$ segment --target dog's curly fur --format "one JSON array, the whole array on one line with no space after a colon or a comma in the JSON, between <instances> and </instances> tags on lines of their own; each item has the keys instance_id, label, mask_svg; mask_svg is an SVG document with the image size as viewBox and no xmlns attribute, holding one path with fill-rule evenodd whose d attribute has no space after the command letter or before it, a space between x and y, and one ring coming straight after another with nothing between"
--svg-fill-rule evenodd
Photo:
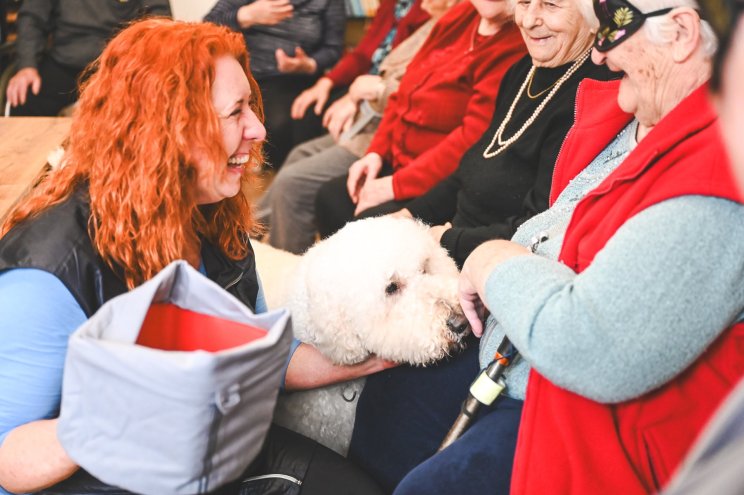
<instances>
[{"instance_id":1,"label":"dog's curly fur","mask_svg":"<svg viewBox=\"0 0 744 495\"><path fill-rule=\"evenodd\" d=\"M459 349L466 332L466 322L457 299L458 271L454 262L429 234L427 225L408 219L381 217L352 222L333 236L315 245L302 257L294 258L286 253L266 253L271 248L255 245L257 261L270 306L287 305L291 312L295 335L302 341L312 344L336 364L356 364L374 354L388 360L417 365L432 363ZM350 439L357 397L363 386L363 379L349 383L306 392L287 394L280 400L277 408L276 421L320 441L344 454ZM263 268L271 257L281 263L281 280L272 280L270 271Z\"/></svg>"}]
</instances>

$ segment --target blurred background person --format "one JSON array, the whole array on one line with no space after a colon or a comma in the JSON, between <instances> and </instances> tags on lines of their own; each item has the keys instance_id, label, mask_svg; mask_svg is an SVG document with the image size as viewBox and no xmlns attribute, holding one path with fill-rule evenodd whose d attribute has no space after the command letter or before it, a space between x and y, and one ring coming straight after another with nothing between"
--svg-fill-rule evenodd
<instances>
[{"instance_id":1,"label":"blurred background person","mask_svg":"<svg viewBox=\"0 0 744 495\"><path fill-rule=\"evenodd\" d=\"M78 80L86 66L99 56L109 39L120 29L133 20L148 15L171 16L169 0L130 0L125 2L92 0L27 0L22 3L18 13L16 46L18 71L10 80L6 91L7 101L11 104L11 116L56 116L64 108L74 103L78 97Z\"/></svg>"},{"instance_id":2,"label":"blurred background person","mask_svg":"<svg viewBox=\"0 0 744 495\"><path fill-rule=\"evenodd\" d=\"M301 93L292 103L291 112L292 119L303 120L300 125L303 130L303 136L298 135L298 140L288 145L289 149L310 139L320 136L323 132L321 116L326 105L341 96L356 77L365 74L377 75L383 60L391 50L412 34L429 19L429 15L421 8L421 0L381 0L377 11L360 42L353 50L345 54L331 70L318 79L315 84Z\"/></svg>"}]
</instances>

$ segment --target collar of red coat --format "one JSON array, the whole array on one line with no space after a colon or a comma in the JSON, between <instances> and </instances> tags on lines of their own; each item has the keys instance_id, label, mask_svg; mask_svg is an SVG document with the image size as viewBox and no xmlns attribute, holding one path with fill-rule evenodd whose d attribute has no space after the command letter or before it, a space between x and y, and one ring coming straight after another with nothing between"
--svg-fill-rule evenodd
<instances>
[{"instance_id":1,"label":"collar of red coat","mask_svg":"<svg viewBox=\"0 0 744 495\"><path fill-rule=\"evenodd\" d=\"M616 101L621 80L609 81L600 81L585 78L579 85L576 101L575 114L575 123L568 133L559 153L554 171L550 197L551 206L568 183L575 176L601 152L624 127L633 119L633 115L622 111ZM636 176L657 155L672 147L682 139L707 127L718 118L708 99L708 84L703 84L684 99L654 127L633 152L636 157L634 161L635 167L625 168L621 171L624 177Z\"/></svg>"}]
</instances>

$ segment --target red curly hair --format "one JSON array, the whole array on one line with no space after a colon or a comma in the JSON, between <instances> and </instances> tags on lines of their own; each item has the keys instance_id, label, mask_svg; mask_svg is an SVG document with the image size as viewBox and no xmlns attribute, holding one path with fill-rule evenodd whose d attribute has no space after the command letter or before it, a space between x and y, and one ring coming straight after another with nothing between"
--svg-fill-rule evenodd
<instances>
[{"instance_id":1,"label":"red curly hair","mask_svg":"<svg viewBox=\"0 0 744 495\"><path fill-rule=\"evenodd\" d=\"M193 151L198 150L214 163L226 163L228 156L223 147L219 119L211 98L216 59L226 55L234 57L240 63L248 78L253 95L252 108L263 122L263 113L259 88L249 70L248 56L242 35L212 24L179 22L161 18L153 18L131 24L113 39L89 69L91 75L82 86L78 107L75 112L65 156L66 167L52 173L13 210L0 230L1 237L14 226L67 199L78 186L88 182L91 211L88 228L95 249L110 266L119 268L129 288L147 281L174 259L193 259L199 251L200 236L220 247L229 258L240 259L248 255L247 235L255 228L251 208L243 193L201 209L196 204L196 174ZM256 142L251 152L253 164L262 161L261 144ZM249 178L246 174L242 180L245 186Z\"/></svg>"}]
</instances>

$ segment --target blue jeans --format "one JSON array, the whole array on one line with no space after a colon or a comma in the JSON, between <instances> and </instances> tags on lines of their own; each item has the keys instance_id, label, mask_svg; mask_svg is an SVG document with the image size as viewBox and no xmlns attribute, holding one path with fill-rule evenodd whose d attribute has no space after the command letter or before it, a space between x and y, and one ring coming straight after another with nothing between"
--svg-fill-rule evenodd
<instances>
[{"instance_id":1,"label":"blue jeans","mask_svg":"<svg viewBox=\"0 0 744 495\"><path fill-rule=\"evenodd\" d=\"M412 470L400 483L395 490L394 495L439 494L478 495L488 493L509 494L511 474L519 424L522 408L522 401L503 397L486 414L481 416L459 439L443 451L436 454Z\"/></svg>"}]
</instances>

